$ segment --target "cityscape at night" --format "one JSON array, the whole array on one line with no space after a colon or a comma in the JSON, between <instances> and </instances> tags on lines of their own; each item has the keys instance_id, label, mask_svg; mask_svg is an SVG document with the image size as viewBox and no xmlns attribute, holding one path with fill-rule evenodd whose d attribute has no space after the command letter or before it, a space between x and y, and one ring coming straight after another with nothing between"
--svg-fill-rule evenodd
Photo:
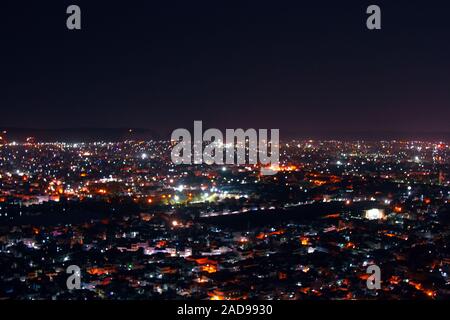
<instances>
[{"instance_id":1,"label":"cityscape at night","mask_svg":"<svg viewBox=\"0 0 450 320\"><path fill-rule=\"evenodd\" d=\"M280 162L275 175L263 176L257 166L174 165L170 159L171 142L167 141L140 141L77 143L40 143L29 137L25 143L9 142L5 132L0 149L0 216L1 298L32 299L259 299L448 299L450 295L450 256L448 223L450 219L450 145L441 142L399 141L335 141L293 140L281 143ZM377 264L382 270L382 290L370 290L366 288L367 265ZM76 264L82 269L81 290L66 289L66 268Z\"/></svg>"},{"instance_id":2,"label":"cityscape at night","mask_svg":"<svg viewBox=\"0 0 450 320\"><path fill-rule=\"evenodd\" d=\"M42 314L87 316L84 306L101 307L100 316L106 319L106 309L119 318L134 319L138 313L185 319L257 317L263 319L299 317L308 307L317 318L353 314L360 319L371 313L385 318L384 304L397 305L415 314L420 308L426 318L435 318L430 311L450 301L450 2L438 0L279 1L269 0L124 1L86 0L33 1L1 0L0 5L1 54L0 89L0 307L12 307L12 314L29 311L32 318ZM360 313L351 308L358 305L365 309Z\"/></svg>"}]
</instances>

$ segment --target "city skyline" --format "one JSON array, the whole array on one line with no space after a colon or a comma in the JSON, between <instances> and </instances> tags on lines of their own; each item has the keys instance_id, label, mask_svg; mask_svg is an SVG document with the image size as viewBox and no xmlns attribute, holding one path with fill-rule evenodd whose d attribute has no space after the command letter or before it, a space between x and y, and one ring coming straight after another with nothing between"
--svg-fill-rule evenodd
<instances>
[{"instance_id":1,"label":"city skyline","mask_svg":"<svg viewBox=\"0 0 450 320\"><path fill-rule=\"evenodd\" d=\"M0 143L0 299L91 300L328 300L447 300L449 296L450 270L449 241L450 197L449 144L412 141L357 142L293 140L281 144L279 165L273 168L276 174L268 176L261 173L262 164L218 165L196 164L176 165L170 160L171 146L168 141L141 141L74 143L41 143L31 140L25 143ZM381 282L375 289L368 285L369 267L381 270ZM68 282L74 275L65 271L70 267L78 269L79 282Z\"/></svg>"}]
</instances>

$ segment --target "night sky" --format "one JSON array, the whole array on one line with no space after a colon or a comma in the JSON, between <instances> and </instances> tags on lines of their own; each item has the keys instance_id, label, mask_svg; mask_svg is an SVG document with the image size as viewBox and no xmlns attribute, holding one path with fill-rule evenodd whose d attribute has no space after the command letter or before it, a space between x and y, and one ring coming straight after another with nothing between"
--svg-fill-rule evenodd
<instances>
[{"instance_id":1,"label":"night sky","mask_svg":"<svg viewBox=\"0 0 450 320\"><path fill-rule=\"evenodd\" d=\"M347 132L370 132L376 134L387 132L408 132L417 135L432 132L450 132L450 5L444 1L245 1L77 1L2 1L0 5L1 18L0 127L43 128L145 128L167 133L178 127L191 128L194 120L203 120L205 127L234 128L279 128L281 132L302 133L332 132L337 135ZM66 27L66 6L77 3L82 9L82 31L69 31ZM382 30L369 31L366 27L366 7L376 3L382 8Z\"/></svg>"}]
</instances>

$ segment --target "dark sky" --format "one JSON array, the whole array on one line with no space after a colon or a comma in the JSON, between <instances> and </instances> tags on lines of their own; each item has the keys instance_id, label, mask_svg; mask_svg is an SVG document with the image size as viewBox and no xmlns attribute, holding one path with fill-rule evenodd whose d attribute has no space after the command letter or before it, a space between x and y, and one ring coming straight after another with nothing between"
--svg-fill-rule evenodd
<instances>
[{"instance_id":1,"label":"dark sky","mask_svg":"<svg viewBox=\"0 0 450 320\"><path fill-rule=\"evenodd\" d=\"M235 128L278 128L287 132L373 132L400 131L416 133L427 132L450 132L450 5L444 1L406 0L384 1L234 1L228 0L186 1L16 1L2 0L0 6L1 20L0 127L64 128L93 127L135 127L166 131L181 127L191 128L194 120L204 120L204 127ZM66 30L66 6L77 3L82 8L82 31ZM382 10L382 30L370 31L366 29L366 9L369 4L379 4Z\"/></svg>"}]
</instances>

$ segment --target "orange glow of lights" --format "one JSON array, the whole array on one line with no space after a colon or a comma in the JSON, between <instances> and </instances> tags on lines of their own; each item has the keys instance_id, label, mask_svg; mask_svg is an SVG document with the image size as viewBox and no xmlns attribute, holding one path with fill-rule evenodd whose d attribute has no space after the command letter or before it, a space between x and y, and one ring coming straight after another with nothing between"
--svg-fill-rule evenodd
<instances>
[{"instance_id":1,"label":"orange glow of lights","mask_svg":"<svg viewBox=\"0 0 450 320\"><path fill-rule=\"evenodd\" d=\"M418 283L413 281L409 281L409 284L415 288L416 290L421 291L429 297L434 297L436 294L436 292L432 290L426 289L424 289L421 283Z\"/></svg>"},{"instance_id":2,"label":"orange glow of lights","mask_svg":"<svg viewBox=\"0 0 450 320\"><path fill-rule=\"evenodd\" d=\"M339 218L340 216L340 214L338 213L334 213L336 214L330 214L323 217L327 219L334 218Z\"/></svg>"},{"instance_id":3,"label":"orange glow of lights","mask_svg":"<svg viewBox=\"0 0 450 320\"><path fill-rule=\"evenodd\" d=\"M201 267L202 272L203 271L209 273L213 273L217 272L217 266L212 264L208 264Z\"/></svg>"},{"instance_id":4,"label":"orange glow of lights","mask_svg":"<svg viewBox=\"0 0 450 320\"><path fill-rule=\"evenodd\" d=\"M359 279L363 280L367 280L369 278L369 274L363 273L364 274L360 274L359 277L358 275Z\"/></svg>"},{"instance_id":5,"label":"orange glow of lights","mask_svg":"<svg viewBox=\"0 0 450 320\"><path fill-rule=\"evenodd\" d=\"M163 247L167 245L167 241L163 240L159 241L156 243L156 246L160 248L161 247Z\"/></svg>"},{"instance_id":6,"label":"orange glow of lights","mask_svg":"<svg viewBox=\"0 0 450 320\"><path fill-rule=\"evenodd\" d=\"M116 269L114 267L110 267L98 268L93 267L88 269L87 272L88 273L92 275L103 275L112 273L116 272Z\"/></svg>"},{"instance_id":7,"label":"orange glow of lights","mask_svg":"<svg viewBox=\"0 0 450 320\"><path fill-rule=\"evenodd\" d=\"M287 279L287 274L283 272L279 272L278 275L279 280L282 280Z\"/></svg>"},{"instance_id":8,"label":"orange glow of lights","mask_svg":"<svg viewBox=\"0 0 450 320\"><path fill-rule=\"evenodd\" d=\"M346 245L346 248L350 249L354 249L356 246L354 243L350 242L349 241Z\"/></svg>"},{"instance_id":9,"label":"orange glow of lights","mask_svg":"<svg viewBox=\"0 0 450 320\"><path fill-rule=\"evenodd\" d=\"M255 237L259 240L263 240L266 236L264 233L260 233Z\"/></svg>"},{"instance_id":10,"label":"orange glow of lights","mask_svg":"<svg viewBox=\"0 0 450 320\"><path fill-rule=\"evenodd\" d=\"M275 231L269 233L270 236L275 235L280 235L284 233L284 230L279 230Z\"/></svg>"},{"instance_id":11,"label":"orange glow of lights","mask_svg":"<svg viewBox=\"0 0 450 320\"><path fill-rule=\"evenodd\" d=\"M215 264L213 265L217 264L217 261L208 259L209 258L196 258L198 259L192 258L188 259L188 260L193 261L200 265L205 265L210 264L208 265Z\"/></svg>"},{"instance_id":12,"label":"orange glow of lights","mask_svg":"<svg viewBox=\"0 0 450 320\"><path fill-rule=\"evenodd\" d=\"M391 276L391 278L389 280L390 283L395 285L399 284L401 280L399 276Z\"/></svg>"},{"instance_id":13,"label":"orange glow of lights","mask_svg":"<svg viewBox=\"0 0 450 320\"><path fill-rule=\"evenodd\" d=\"M427 296L432 297L436 296L435 295L435 292L430 290L428 290L425 292Z\"/></svg>"},{"instance_id":14,"label":"orange glow of lights","mask_svg":"<svg viewBox=\"0 0 450 320\"><path fill-rule=\"evenodd\" d=\"M300 241L303 246L307 246L309 243L309 239L305 237L302 237L300 240Z\"/></svg>"}]
</instances>

